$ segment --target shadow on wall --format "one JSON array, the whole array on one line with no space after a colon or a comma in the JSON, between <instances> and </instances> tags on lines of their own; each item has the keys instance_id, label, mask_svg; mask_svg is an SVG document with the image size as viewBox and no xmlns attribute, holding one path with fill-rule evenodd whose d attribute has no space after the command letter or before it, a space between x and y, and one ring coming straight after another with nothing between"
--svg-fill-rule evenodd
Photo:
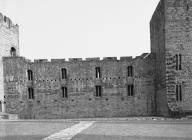
<instances>
[{"instance_id":1,"label":"shadow on wall","mask_svg":"<svg viewBox=\"0 0 192 140\"><path fill-rule=\"evenodd\" d=\"M13 47L11 47L10 53L12 57L16 56L16 49Z\"/></svg>"}]
</instances>

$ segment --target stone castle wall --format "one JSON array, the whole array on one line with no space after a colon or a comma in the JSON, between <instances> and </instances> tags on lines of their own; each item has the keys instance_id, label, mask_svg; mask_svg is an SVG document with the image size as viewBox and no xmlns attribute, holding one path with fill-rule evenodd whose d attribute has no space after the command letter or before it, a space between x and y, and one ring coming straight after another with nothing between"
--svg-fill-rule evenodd
<instances>
[{"instance_id":1,"label":"stone castle wall","mask_svg":"<svg viewBox=\"0 0 192 140\"><path fill-rule=\"evenodd\" d=\"M104 60L100 60L97 58L90 58L85 60L77 59L69 59L69 61L53 59L50 63L46 60L35 60L34 62L30 62L21 57L17 57L13 58L9 57L4 57L4 73L6 101L6 112L13 114L19 114L20 118L35 118L39 119L46 118L66 118L89 117L119 117L128 116L151 115L155 114L154 107L154 72L153 68L154 60L152 54L143 54L143 55L134 59L130 57L125 57L118 60L115 58L105 58ZM134 84L134 96L130 98L127 94L127 84ZM95 86L99 84L102 88L102 97L95 97ZM34 100L28 100L28 87L33 87L35 96ZM66 99L61 96L62 91L60 87L65 86L68 88L68 98ZM134 70L134 77L127 77L127 66L133 66ZM27 81L27 69L33 70L33 81ZM95 67L100 67L101 71L102 77L97 79L95 76ZM61 79L61 68L67 68L67 79Z\"/></svg>"},{"instance_id":2,"label":"stone castle wall","mask_svg":"<svg viewBox=\"0 0 192 140\"><path fill-rule=\"evenodd\" d=\"M19 56L18 33L18 26L12 24L9 18L4 18L0 13L0 99L3 100L5 94L6 112L12 114L18 114L20 118L34 118L38 119L49 118L67 118L90 117L121 117L126 116L159 115L168 116L175 113L192 112L192 60L192 0L161 0L158 5L154 13L150 22L151 44L151 54L144 54L133 59L132 57L122 57L118 61L116 57L107 57L102 60L98 58L87 58L85 61L80 58L72 58L67 61L63 59L53 59L49 61L45 59L31 61ZM182 100L177 100L176 89L177 84L181 87ZM127 86L131 84L134 85L134 96L128 96L128 90ZM68 93L68 98L62 98L62 87L67 87ZM61 71L62 67L67 69L67 78L62 80ZM13 45L17 51L17 56L10 57L10 50ZM96 98L96 86L101 86L102 96ZM29 99L28 88L34 88L34 99ZM129 78L127 68L129 66L133 66L133 76ZM96 78L96 67L101 67L101 78ZM33 71L33 80L28 81L28 70ZM177 69L176 65L181 62L181 68ZM178 63L176 55L182 58Z\"/></svg>"},{"instance_id":3,"label":"stone castle wall","mask_svg":"<svg viewBox=\"0 0 192 140\"><path fill-rule=\"evenodd\" d=\"M179 113L188 112L192 112L192 93L191 95L192 87L192 62L191 64L192 58L192 47L191 49L192 43L192 13L191 15L192 7L192 0L161 0L152 18L151 23L151 51L155 54L156 58L155 63L156 61L156 73L155 80L156 94L155 92L157 107L157 114L162 115L168 115L175 112ZM181 85L182 96L182 100L178 101L176 98L176 85ZM176 69L176 55L181 55L181 70Z\"/></svg>"},{"instance_id":4,"label":"stone castle wall","mask_svg":"<svg viewBox=\"0 0 192 140\"><path fill-rule=\"evenodd\" d=\"M161 0L158 5L154 13L150 22L150 26L151 42L151 54L152 52L155 56L155 93L156 107L156 111L158 115L167 115L169 114L168 109L166 93L166 69L165 50L165 1L163 0Z\"/></svg>"},{"instance_id":5,"label":"stone castle wall","mask_svg":"<svg viewBox=\"0 0 192 140\"><path fill-rule=\"evenodd\" d=\"M167 76L166 74L167 82L167 94L168 104L171 111L186 112L191 112L192 110L192 92L191 94L192 88L192 46L192 0L167 0L166 3L165 18L166 22L165 29L166 35L165 33L166 39L166 70ZM176 101L176 91L174 90L176 84L180 84L182 87L182 101ZM176 55L179 55L180 53L182 60L182 69L180 70L176 70Z\"/></svg>"},{"instance_id":6,"label":"stone castle wall","mask_svg":"<svg viewBox=\"0 0 192 140\"><path fill-rule=\"evenodd\" d=\"M3 66L2 57L5 56L10 56L10 51L12 46L13 47L17 50L17 55L19 55L19 29L18 25L14 25L10 19L8 17L4 16L0 13L0 102L1 100L0 107L0 112L2 109L2 107L1 107L4 101L4 93L3 70Z\"/></svg>"}]
</instances>

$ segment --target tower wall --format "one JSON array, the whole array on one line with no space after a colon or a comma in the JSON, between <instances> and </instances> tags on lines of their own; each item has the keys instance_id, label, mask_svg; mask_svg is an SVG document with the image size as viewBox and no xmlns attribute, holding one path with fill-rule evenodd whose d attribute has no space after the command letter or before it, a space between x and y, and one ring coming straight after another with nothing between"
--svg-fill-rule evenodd
<instances>
[{"instance_id":1,"label":"tower wall","mask_svg":"<svg viewBox=\"0 0 192 140\"><path fill-rule=\"evenodd\" d=\"M5 56L11 56L11 54L10 52L12 47L15 48L16 52L15 51L16 55L19 55L19 29L18 25L14 25L10 19L8 17L4 16L0 13L0 96L1 106L0 111L4 111L4 92L3 69L3 64L2 57Z\"/></svg>"},{"instance_id":2,"label":"tower wall","mask_svg":"<svg viewBox=\"0 0 192 140\"><path fill-rule=\"evenodd\" d=\"M167 103L166 90L166 64L165 53L166 49L165 38L165 1L163 0L161 0L158 5L154 13L150 22L150 28L151 46L151 53L155 55L155 63L154 67L155 73L155 93L156 111L157 115L161 115L166 116L169 114L169 111Z\"/></svg>"},{"instance_id":3,"label":"tower wall","mask_svg":"<svg viewBox=\"0 0 192 140\"><path fill-rule=\"evenodd\" d=\"M166 3L165 18L166 22L165 26L166 54L166 63L167 93L168 105L170 110L174 112L181 112L179 113L188 112L192 112L192 0L167 0ZM176 85L179 85L178 84L182 86L182 101L180 101L176 100ZM182 68L179 70L176 69L176 55L181 55L181 64Z\"/></svg>"},{"instance_id":4,"label":"tower wall","mask_svg":"<svg viewBox=\"0 0 192 140\"><path fill-rule=\"evenodd\" d=\"M181 114L182 113L192 112L192 93L191 95L192 87L192 41L192 0L161 0L152 18L151 23L151 52L155 54L156 58L155 72L156 74L155 78L156 96L157 114L162 115L169 115L177 113ZM177 95L180 97L179 92L176 88L177 85L181 86L181 94L182 99L180 100L177 99ZM177 67L178 63L181 63L181 69Z\"/></svg>"}]
</instances>

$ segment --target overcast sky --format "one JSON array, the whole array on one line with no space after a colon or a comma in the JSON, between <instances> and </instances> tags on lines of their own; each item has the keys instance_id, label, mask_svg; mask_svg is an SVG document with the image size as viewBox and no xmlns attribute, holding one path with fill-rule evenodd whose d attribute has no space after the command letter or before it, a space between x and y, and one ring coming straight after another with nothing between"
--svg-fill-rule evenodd
<instances>
[{"instance_id":1,"label":"overcast sky","mask_svg":"<svg viewBox=\"0 0 192 140\"><path fill-rule=\"evenodd\" d=\"M160 0L0 0L0 12L12 19L13 23L20 25L20 54L25 57L32 59L45 58L49 59L54 58L71 58L104 57L137 56L145 52L150 52L150 44L149 23L152 15L159 1Z\"/></svg>"}]
</instances>

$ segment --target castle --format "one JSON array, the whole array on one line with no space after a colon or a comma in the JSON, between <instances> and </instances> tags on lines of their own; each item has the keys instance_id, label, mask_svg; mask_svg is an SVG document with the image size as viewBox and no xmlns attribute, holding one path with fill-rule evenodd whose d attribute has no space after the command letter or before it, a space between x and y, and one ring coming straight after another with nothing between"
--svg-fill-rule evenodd
<instances>
[{"instance_id":1,"label":"castle","mask_svg":"<svg viewBox=\"0 0 192 140\"><path fill-rule=\"evenodd\" d=\"M67 61L63 59L52 59L49 61L45 59L30 61L19 55L19 29L18 25L14 25L9 18L0 14L0 112L17 115L20 119L41 119L52 118L56 119L86 117L116 117L139 116L149 116L153 115L164 116L173 116L177 114L188 114L192 113L192 0L161 0L158 5L154 13L150 22L151 42L151 53L145 53L135 58L129 57L121 57L119 60L115 57L107 57L100 60L100 58L87 58L83 60L80 58L72 58Z\"/></svg>"}]
</instances>

